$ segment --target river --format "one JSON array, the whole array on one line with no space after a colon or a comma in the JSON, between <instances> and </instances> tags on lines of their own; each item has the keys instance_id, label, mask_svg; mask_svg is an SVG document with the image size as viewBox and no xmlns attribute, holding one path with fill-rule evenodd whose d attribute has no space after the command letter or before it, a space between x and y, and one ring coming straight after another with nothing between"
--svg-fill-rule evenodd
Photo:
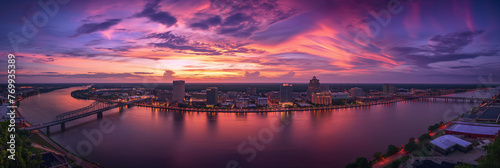
<instances>
[{"instance_id":1,"label":"river","mask_svg":"<svg viewBox=\"0 0 500 168\"><path fill-rule=\"evenodd\" d=\"M406 143L411 136L417 138L426 132L428 126L443 121L449 121L480 103L432 101L405 101L368 107L326 110L319 111L257 113L238 114L228 113L179 112L142 107L118 108L104 112L103 118L98 120L95 115L66 123L66 129L61 132L59 126L50 127L50 137L63 147L84 158L107 167L224 167L228 165L237 164L242 167L342 167L362 156L372 160L372 154L378 151L384 152L389 144L400 146ZM19 109L24 117L34 125L50 121L58 114L86 106L94 102L89 100L78 100L71 97L70 92L83 87L74 87L58 90L24 99ZM479 98L493 96L489 91L478 91L448 95L456 97L472 97Z\"/></svg>"}]
</instances>

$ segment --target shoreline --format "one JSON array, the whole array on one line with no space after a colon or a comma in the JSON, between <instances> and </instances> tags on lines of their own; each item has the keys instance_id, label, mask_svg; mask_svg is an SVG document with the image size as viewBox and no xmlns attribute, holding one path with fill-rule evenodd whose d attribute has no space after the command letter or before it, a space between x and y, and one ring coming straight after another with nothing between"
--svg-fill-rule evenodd
<instances>
[{"instance_id":1,"label":"shoreline","mask_svg":"<svg viewBox=\"0 0 500 168\"><path fill-rule=\"evenodd\" d=\"M92 168L98 168L101 166L96 165L88 160L85 159L70 152L48 136L46 134L39 130L34 130L36 131L31 131L32 134L36 134L41 137L46 142L50 144L54 147L57 148L57 152L60 154L64 154L61 156L67 157L71 159L80 166L84 167L85 168L89 167ZM16 101L20 104L17 106L21 106L21 101L27 98L34 96L52 92L61 89L65 89L70 88L72 87L65 87L63 88L55 89L48 92L40 93L26 97ZM23 118L25 120L24 121L23 125L28 126L32 126L32 125L29 121L24 118L19 109L16 109L17 114L19 118ZM41 150L45 150L51 152L55 152L49 150L38 148L37 147L32 145L34 147ZM74 86L77 87L81 87L79 86Z\"/></svg>"},{"instance_id":2,"label":"shoreline","mask_svg":"<svg viewBox=\"0 0 500 168\"><path fill-rule=\"evenodd\" d=\"M376 105L389 104L390 104L413 99L395 99L397 100L393 100L384 102L365 104L354 105L334 106L319 107L303 108L287 108L265 109L210 109L188 108L168 107L162 106L158 106L141 103L140 103L133 104L140 107L158 108L162 109L182 111L197 112L207 112L230 113L253 113L276 112L280 112L303 111L325 110L338 109L351 108L364 107L368 107Z\"/></svg>"},{"instance_id":3,"label":"shoreline","mask_svg":"<svg viewBox=\"0 0 500 168\"><path fill-rule=\"evenodd\" d=\"M418 99L409 99L399 98L394 100L372 103L362 104L350 105L314 107L304 108L286 108L264 109L209 109L187 108L177 108L157 106L151 104L139 103L133 104L140 107L145 107L158 108L162 109L183 111L198 112L204 112L211 113L209 112L228 113L248 113L281 112L304 111L324 110L341 109L349 108L368 107L372 106L377 105L391 104L409 100L412 101ZM80 157L70 152L63 148L56 142L44 133L39 131L32 132L44 138L43 139L49 143L54 144L53 146L59 149L59 152L70 158L80 165L84 167L100 167L90 161ZM24 121L28 124L31 125L27 120ZM83 99L81 98L76 98L72 96L73 98L78 99ZM19 110L19 114L22 118L22 116ZM92 99L85 99L88 100L94 100ZM81 87L80 85L75 87ZM24 98L18 101L24 100ZM59 88L62 89L67 89L65 88Z\"/></svg>"}]
</instances>

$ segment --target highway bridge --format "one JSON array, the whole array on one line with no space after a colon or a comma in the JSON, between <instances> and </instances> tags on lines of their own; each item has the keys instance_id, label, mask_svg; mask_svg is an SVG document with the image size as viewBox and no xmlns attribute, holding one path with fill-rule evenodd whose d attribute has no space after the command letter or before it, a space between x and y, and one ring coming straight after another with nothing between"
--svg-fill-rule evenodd
<instances>
[{"instance_id":1,"label":"highway bridge","mask_svg":"<svg viewBox=\"0 0 500 168\"><path fill-rule=\"evenodd\" d=\"M453 100L457 101L462 100L463 102L470 101L491 101L495 102L496 101L500 101L500 99L487 98L483 98L465 97L457 97L439 96L402 96L400 97L407 98L424 99L432 99L437 100L439 99L447 101L449 100Z\"/></svg>"},{"instance_id":2,"label":"highway bridge","mask_svg":"<svg viewBox=\"0 0 500 168\"><path fill-rule=\"evenodd\" d=\"M117 103L100 101L96 101L88 106L78 109L60 114L55 117L52 121L45 123L28 127L23 128L21 129L27 130L31 130L29 131L45 128L47 128L47 132L49 132L49 130L50 126L59 125L61 125L61 129L65 129L65 123L71 121L86 117L92 115L97 114L97 118L102 118L102 113L105 111L115 108L133 104L136 103L146 100L151 99L149 98L145 98L143 99L139 99L126 102L122 103Z\"/></svg>"}]
</instances>

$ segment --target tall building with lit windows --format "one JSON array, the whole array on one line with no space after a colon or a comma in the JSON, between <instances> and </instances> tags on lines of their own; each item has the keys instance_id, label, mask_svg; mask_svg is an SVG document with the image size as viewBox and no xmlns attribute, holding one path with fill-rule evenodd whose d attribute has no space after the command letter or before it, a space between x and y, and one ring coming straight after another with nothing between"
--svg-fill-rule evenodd
<instances>
[{"instance_id":1,"label":"tall building with lit windows","mask_svg":"<svg viewBox=\"0 0 500 168\"><path fill-rule=\"evenodd\" d=\"M386 94L390 94L388 95L394 94L396 93L396 89L394 85L392 84L383 84L383 93Z\"/></svg>"},{"instance_id":2,"label":"tall building with lit windows","mask_svg":"<svg viewBox=\"0 0 500 168\"><path fill-rule=\"evenodd\" d=\"M176 80L178 81L173 81L173 100L175 100L175 102L180 103L184 102L185 94L185 81L181 80Z\"/></svg>"},{"instance_id":3,"label":"tall building with lit windows","mask_svg":"<svg viewBox=\"0 0 500 168\"><path fill-rule=\"evenodd\" d=\"M293 85L291 84L282 84L280 87L280 95L279 100L280 98L280 104L287 103L292 103L293 105Z\"/></svg>"},{"instance_id":4,"label":"tall building with lit windows","mask_svg":"<svg viewBox=\"0 0 500 168\"><path fill-rule=\"evenodd\" d=\"M332 102L332 96L331 92L327 91L329 92L322 92L314 93L312 96L312 102L313 104L324 105L330 105Z\"/></svg>"},{"instance_id":5,"label":"tall building with lit windows","mask_svg":"<svg viewBox=\"0 0 500 168\"><path fill-rule=\"evenodd\" d=\"M310 102L312 99L312 95L317 92L320 92L321 90L320 82L319 81L316 77L317 76L312 76L314 77L310 80L307 91L307 97Z\"/></svg>"},{"instance_id":6,"label":"tall building with lit windows","mask_svg":"<svg viewBox=\"0 0 500 168\"><path fill-rule=\"evenodd\" d=\"M209 87L206 89L207 101L207 106L212 106L217 104L218 102L218 88L216 87Z\"/></svg>"}]
</instances>

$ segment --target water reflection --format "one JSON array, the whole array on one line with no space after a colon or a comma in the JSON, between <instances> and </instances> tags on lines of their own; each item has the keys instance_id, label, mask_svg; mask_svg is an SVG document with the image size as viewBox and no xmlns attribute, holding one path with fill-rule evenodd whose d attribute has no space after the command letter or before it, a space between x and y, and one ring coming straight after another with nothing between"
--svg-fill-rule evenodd
<instances>
[{"instance_id":1,"label":"water reflection","mask_svg":"<svg viewBox=\"0 0 500 168\"><path fill-rule=\"evenodd\" d=\"M247 113L234 113L237 120L247 120Z\"/></svg>"},{"instance_id":2,"label":"water reflection","mask_svg":"<svg viewBox=\"0 0 500 168\"><path fill-rule=\"evenodd\" d=\"M237 160L247 167L290 167L298 165L308 165L308 167L341 167L361 156L370 158L374 152L384 151L389 144L399 145L407 142L409 137L417 137L426 131L428 126L447 119L446 111L450 109L462 113L478 103L457 103L440 101L432 102L428 100L415 100L377 106L327 110L287 112L257 113L217 113L185 112L142 107L127 107L110 110L103 113L103 120L109 119L115 127L115 131L104 135L101 144L94 146L91 154L82 157L89 160L101 162L105 167L224 167L229 160ZM30 122L39 123L50 121L57 114L83 107L93 102L73 99L69 96L70 88L23 100L23 114ZM99 122L94 115L83 119L66 123L66 130L61 132L58 126L51 127L51 137L62 146L77 149L78 143L88 139L81 131L99 129ZM261 130L283 127L279 131L275 131L273 138L262 150L258 150L256 159L250 163L245 162L248 155L243 155L238 152L239 144L248 140L249 136L258 136ZM54 102L66 102L56 106ZM134 152L123 152L124 148ZM451 116L458 115L451 112Z\"/></svg>"}]
</instances>

